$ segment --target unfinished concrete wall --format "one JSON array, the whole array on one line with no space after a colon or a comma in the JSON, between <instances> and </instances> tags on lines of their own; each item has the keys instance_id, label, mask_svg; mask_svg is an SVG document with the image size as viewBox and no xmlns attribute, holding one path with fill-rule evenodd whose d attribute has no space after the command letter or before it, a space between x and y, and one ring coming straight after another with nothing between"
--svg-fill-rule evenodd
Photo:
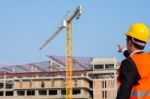
<instances>
[{"instance_id":1,"label":"unfinished concrete wall","mask_svg":"<svg viewBox=\"0 0 150 99\"><path fill-rule=\"evenodd\" d=\"M112 79L108 80L110 79L96 79L94 80L93 81L93 95L94 99L104 99L102 98L107 99L115 99L115 95L116 91L114 88L114 80Z\"/></svg>"}]
</instances>

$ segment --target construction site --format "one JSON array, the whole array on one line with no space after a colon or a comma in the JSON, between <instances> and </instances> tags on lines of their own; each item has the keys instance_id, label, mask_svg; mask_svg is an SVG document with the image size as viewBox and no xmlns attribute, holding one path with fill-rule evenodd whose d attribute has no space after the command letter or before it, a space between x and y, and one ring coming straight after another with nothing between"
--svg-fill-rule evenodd
<instances>
[{"instance_id":1,"label":"construction site","mask_svg":"<svg viewBox=\"0 0 150 99\"><path fill-rule=\"evenodd\" d=\"M72 56L72 22L74 18L79 19L81 14L82 14L82 7L81 5L76 8L74 12L70 14L67 13L67 16L56 30L45 42L40 48L40 50L42 49L56 37L56 35L60 33L62 29L66 28L66 56L47 56L48 60L40 62L23 64L11 65L0 65L0 99L115 99L117 92L117 70L119 66L119 61L114 57L102 58L104 57L76 57Z\"/></svg>"},{"instance_id":2,"label":"construction site","mask_svg":"<svg viewBox=\"0 0 150 99\"><path fill-rule=\"evenodd\" d=\"M5 66L0 65L0 99L65 99L66 91L65 70L65 57L61 56L48 56L49 60L47 61L40 62L21 65ZM117 69L119 65L117 59L113 57L111 58L102 58L82 57L73 57L73 63L74 69L73 67L72 88L72 99L115 99L117 90L116 75L117 77Z\"/></svg>"},{"instance_id":3,"label":"construction site","mask_svg":"<svg viewBox=\"0 0 150 99\"><path fill-rule=\"evenodd\" d=\"M0 0L0 99L150 99L150 54L150 45L149 41L150 35L150 0Z\"/></svg>"}]
</instances>

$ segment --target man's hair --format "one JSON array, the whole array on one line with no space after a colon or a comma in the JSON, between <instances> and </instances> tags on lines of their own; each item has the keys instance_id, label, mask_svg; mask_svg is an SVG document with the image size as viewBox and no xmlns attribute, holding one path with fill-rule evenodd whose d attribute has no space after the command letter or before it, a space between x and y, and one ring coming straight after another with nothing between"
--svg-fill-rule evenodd
<instances>
[{"instance_id":1,"label":"man's hair","mask_svg":"<svg viewBox=\"0 0 150 99\"><path fill-rule=\"evenodd\" d=\"M134 47L140 50L143 50L145 48L146 42L139 40L135 38L130 37L132 36L127 36L127 40L129 40L133 43Z\"/></svg>"}]
</instances>

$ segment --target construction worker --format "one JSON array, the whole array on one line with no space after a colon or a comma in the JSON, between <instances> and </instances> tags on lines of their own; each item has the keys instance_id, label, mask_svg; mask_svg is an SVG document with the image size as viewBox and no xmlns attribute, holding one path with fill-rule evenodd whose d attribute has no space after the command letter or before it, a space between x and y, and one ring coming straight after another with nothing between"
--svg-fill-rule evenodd
<instances>
[{"instance_id":1,"label":"construction worker","mask_svg":"<svg viewBox=\"0 0 150 99\"><path fill-rule=\"evenodd\" d=\"M149 32L148 28L145 24L141 23L136 23L132 25L126 34L126 40L127 50L125 51L128 51L126 55L126 59L125 59L121 62L121 66L120 66L118 79L119 83L119 86L117 95L116 99L150 99L150 54L145 52L143 50L145 46L148 42L149 38ZM121 48L119 49L123 49L125 47L121 46L120 46ZM124 54L125 56L125 53Z\"/></svg>"}]
</instances>

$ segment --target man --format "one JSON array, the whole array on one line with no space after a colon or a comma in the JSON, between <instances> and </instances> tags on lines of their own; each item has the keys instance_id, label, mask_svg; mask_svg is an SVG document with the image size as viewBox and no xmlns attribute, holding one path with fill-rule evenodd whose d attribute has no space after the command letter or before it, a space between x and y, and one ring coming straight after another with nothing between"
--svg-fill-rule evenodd
<instances>
[{"instance_id":1,"label":"man","mask_svg":"<svg viewBox=\"0 0 150 99\"><path fill-rule=\"evenodd\" d=\"M147 26L142 23L137 23L132 25L126 34L127 39L126 40L127 49L128 51L126 55L124 54L126 57L126 59L121 62L121 66L120 66L118 79L120 83L116 99L150 99L150 54L143 51L143 50L145 46L148 42L149 36L149 31L147 27Z\"/></svg>"}]
</instances>

